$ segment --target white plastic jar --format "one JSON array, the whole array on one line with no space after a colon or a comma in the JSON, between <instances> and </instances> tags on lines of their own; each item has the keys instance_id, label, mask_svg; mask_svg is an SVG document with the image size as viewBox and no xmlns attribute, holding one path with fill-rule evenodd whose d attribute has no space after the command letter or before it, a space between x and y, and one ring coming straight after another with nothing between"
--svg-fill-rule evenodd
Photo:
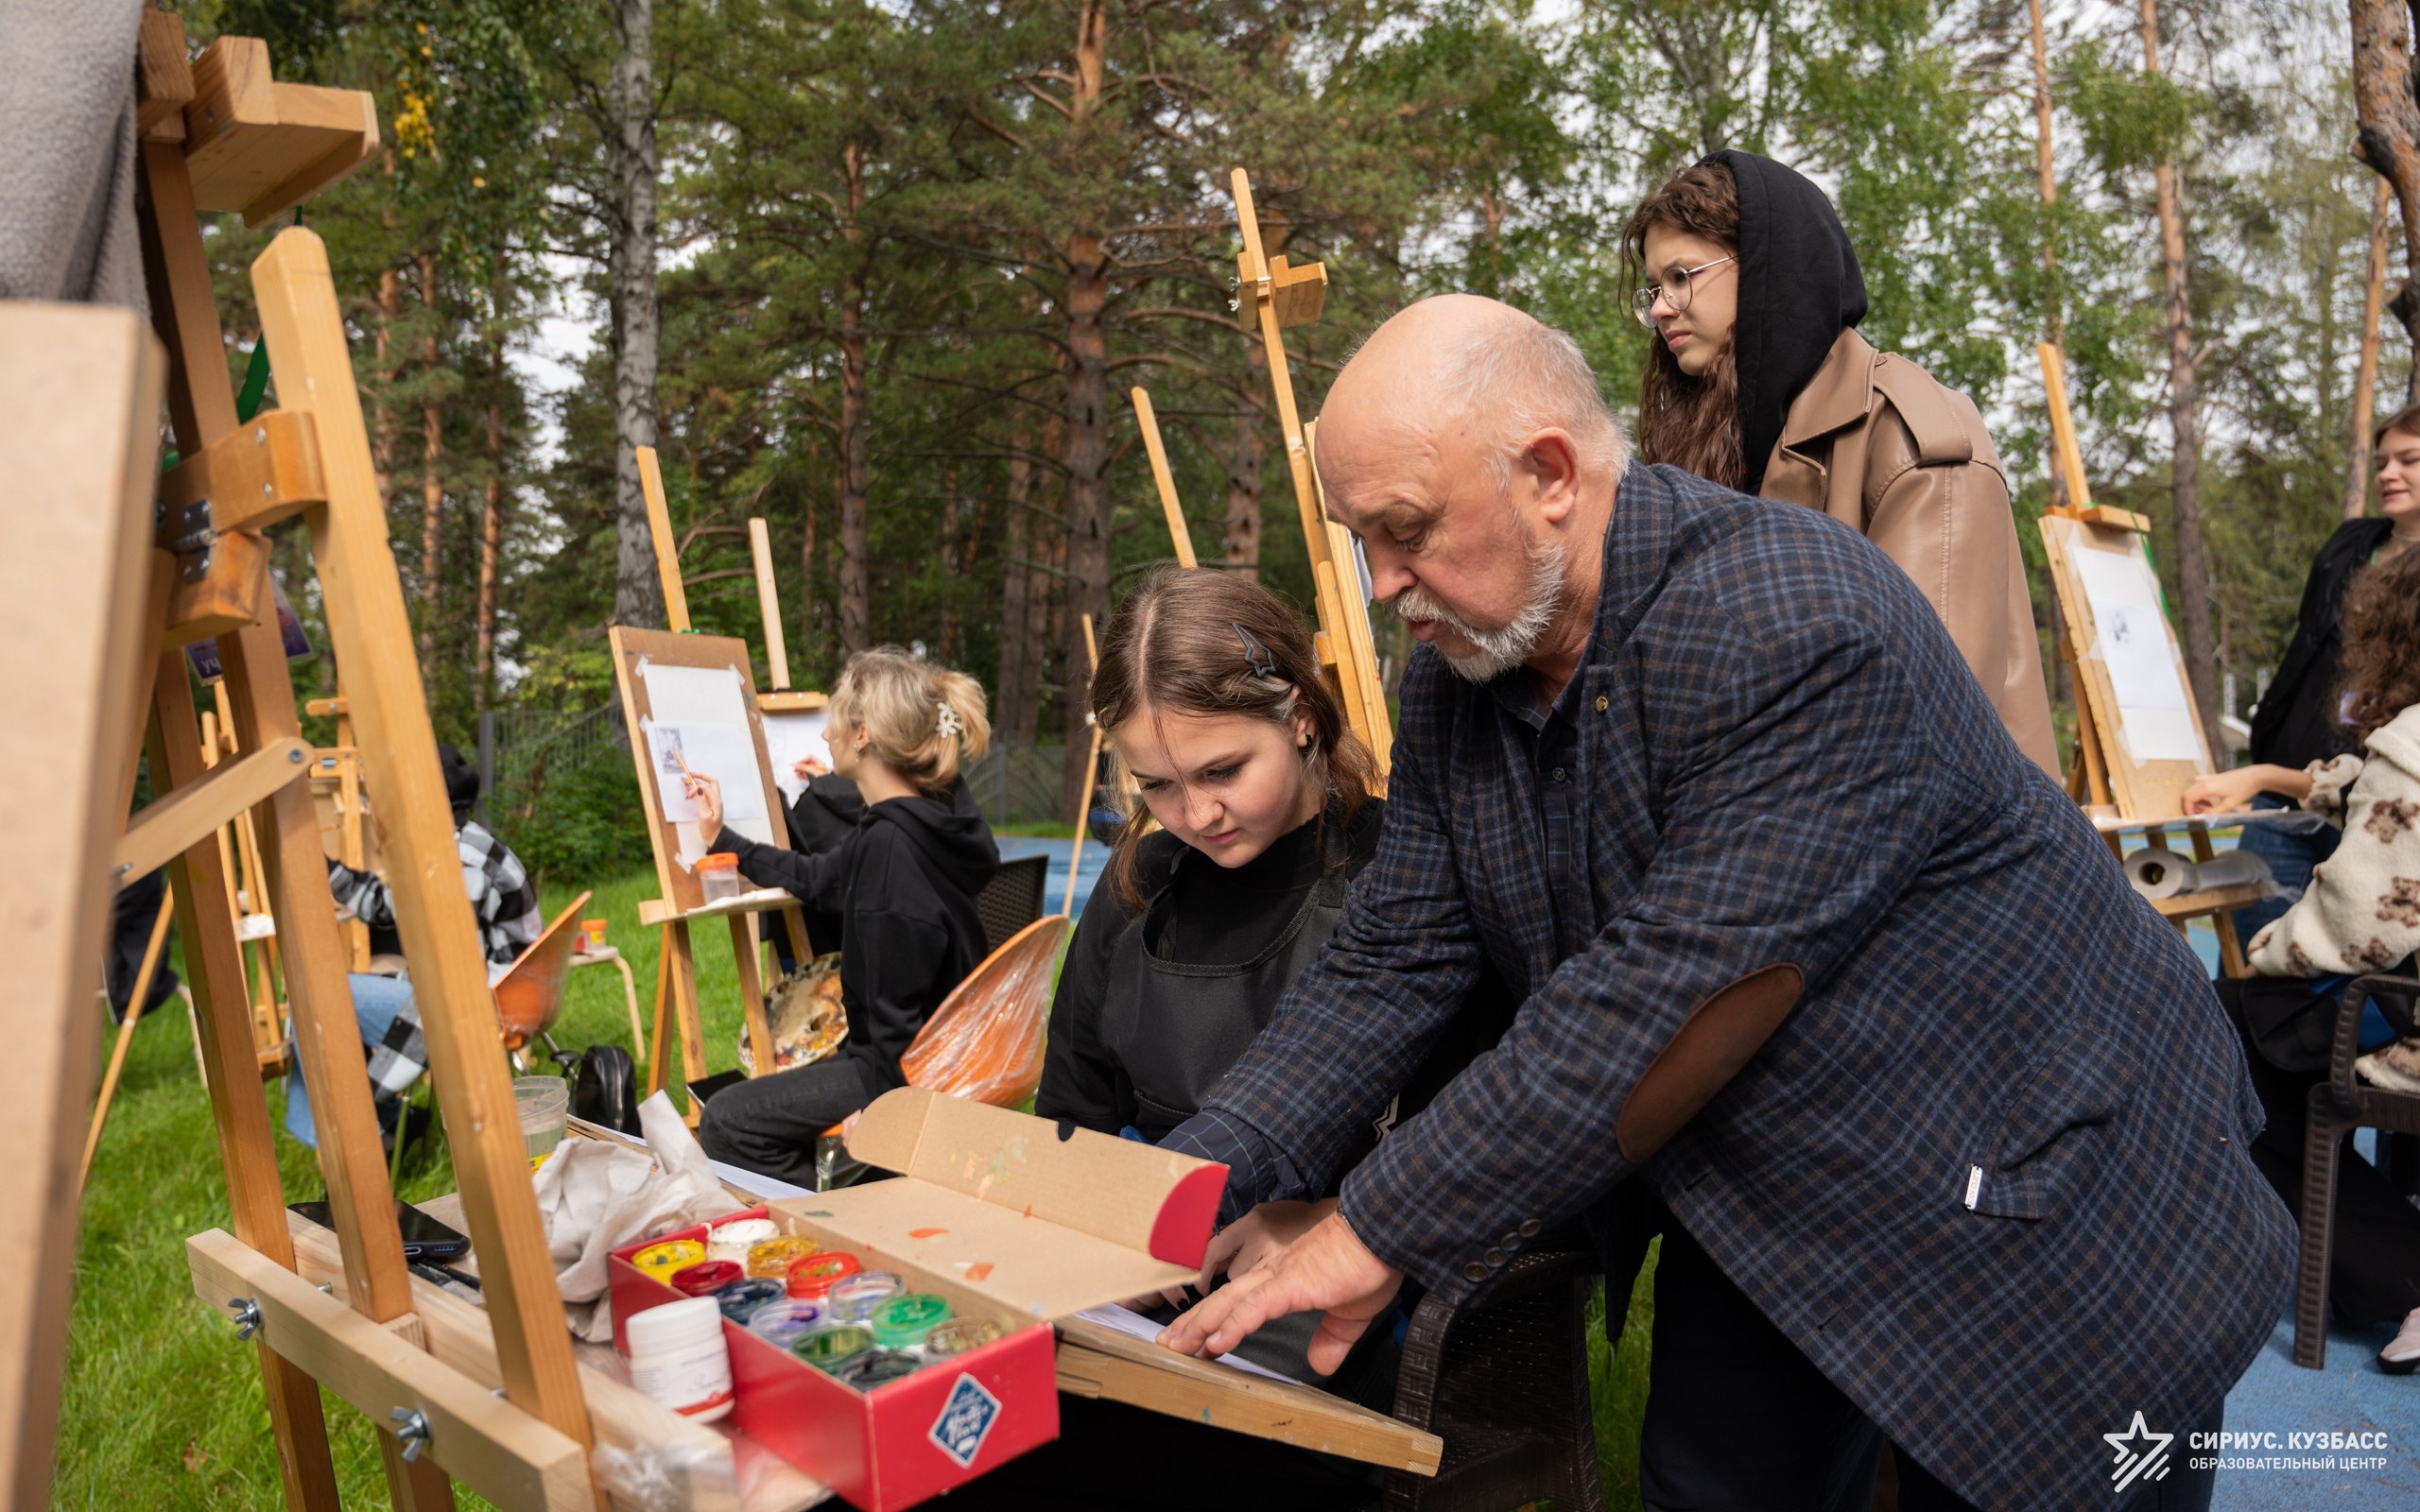
<instances>
[{"instance_id":1,"label":"white plastic jar","mask_svg":"<svg viewBox=\"0 0 2420 1512\"><path fill-rule=\"evenodd\" d=\"M632 1383L648 1397L698 1421L713 1421L727 1415L734 1401L734 1390L721 1311L711 1295L659 1305L630 1316L625 1325Z\"/></svg>"}]
</instances>

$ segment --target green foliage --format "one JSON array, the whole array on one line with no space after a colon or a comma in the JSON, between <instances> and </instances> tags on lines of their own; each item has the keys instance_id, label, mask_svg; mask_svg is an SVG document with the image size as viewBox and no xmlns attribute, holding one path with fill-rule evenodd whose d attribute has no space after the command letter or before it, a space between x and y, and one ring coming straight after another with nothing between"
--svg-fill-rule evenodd
<instances>
[{"instance_id":1,"label":"green foliage","mask_svg":"<svg viewBox=\"0 0 2420 1512\"><path fill-rule=\"evenodd\" d=\"M651 864L651 847L640 816L644 811L633 765L623 752L602 750L575 771L548 778L527 813L496 814L494 831L514 850L533 875L550 883L578 883L583 879L609 876Z\"/></svg>"}]
</instances>

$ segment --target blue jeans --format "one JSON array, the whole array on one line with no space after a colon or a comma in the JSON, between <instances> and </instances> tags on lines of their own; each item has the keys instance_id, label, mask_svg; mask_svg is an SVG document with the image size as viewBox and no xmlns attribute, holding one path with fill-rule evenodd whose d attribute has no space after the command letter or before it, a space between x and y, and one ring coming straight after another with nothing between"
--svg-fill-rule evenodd
<instances>
[{"instance_id":1,"label":"blue jeans","mask_svg":"<svg viewBox=\"0 0 2420 1512\"><path fill-rule=\"evenodd\" d=\"M408 980L374 974L351 974L349 980L361 1040L365 1047L380 1043L403 1007L411 1002L413 993ZM303 1078L299 1073L286 1075L285 1130L305 1146L316 1148L316 1128Z\"/></svg>"},{"instance_id":2,"label":"blue jeans","mask_svg":"<svg viewBox=\"0 0 2420 1512\"><path fill-rule=\"evenodd\" d=\"M2247 949L2257 931L2283 915L2309 884L2312 867L2332 855L2341 838L2341 832L2324 823L2306 820L2304 824L2249 823L2242 827L2237 849L2263 858L2283 896L2261 900L2233 912L2232 917L2240 943ZM2252 807L2262 810L2279 810L2293 807L2283 799L2266 793L2257 796Z\"/></svg>"}]
</instances>

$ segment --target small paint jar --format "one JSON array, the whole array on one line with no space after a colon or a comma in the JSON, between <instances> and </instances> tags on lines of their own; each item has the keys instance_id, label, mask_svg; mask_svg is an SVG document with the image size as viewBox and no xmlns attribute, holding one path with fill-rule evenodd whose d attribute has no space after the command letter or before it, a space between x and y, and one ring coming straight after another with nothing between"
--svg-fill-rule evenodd
<instances>
[{"instance_id":1,"label":"small paint jar","mask_svg":"<svg viewBox=\"0 0 2420 1512\"><path fill-rule=\"evenodd\" d=\"M752 1278L768 1278L779 1280L785 1280L790 1266L798 1261L819 1252L820 1246L814 1240L794 1236L780 1236L760 1241L751 1246L746 1258L746 1273Z\"/></svg>"},{"instance_id":2,"label":"small paint jar","mask_svg":"<svg viewBox=\"0 0 2420 1512\"><path fill-rule=\"evenodd\" d=\"M927 1358L938 1361L967 1353L997 1341L1004 1336L1005 1331L997 1321L986 1318L954 1318L933 1326L926 1334L922 1347Z\"/></svg>"},{"instance_id":3,"label":"small paint jar","mask_svg":"<svg viewBox=\"0 0 2420 1512\"><path fill-rule=\"evenodd\" d=\"M783 1283L769 1279L754 1278L738 1280L714 1294L718 1306L726 1319L745 1325L756 1311L771 1302L784 1299Z\"/></svg>"},{"instance_id":4,"label":"small paint jar","mask_svg":"<svg viewBox=\"0 0 2420 1512\"><path fill-rule=\"evenodd\" d=\"M831 1282L826 1297L834 1320L843 1322L867 1321L884 1303L905 1292L904 1280L896 1274L885 1272L868 1272Z\"/></svg>"},{"instance_id":5,"label":"small paint jar","mask_svg":"<svg viewBox=\"0 0 2420 1512\"><path fill-rule=\"evenodd\" d=\"M713 1260L735 1262L745 1267L752 1246L756 1243L779 1237L779 1229L771 1220L761 1218L734 1219L710 1228L707 1237L708 1257Z\"/></svg>"},{"instance_id":6,"label":"small paint jar","mask_svg":"<svg viewBox=\"0 0 2420 1512\"><path fill-rule=\"evenodd\" d=\"M744 1279L741 1265L733 1262L711 1259L686 1266L671 1275L669 1284L677 1291L690 1297L710 1296Z\"/></svg>"},{"instance_id":7,"label":"small paint jar","mask_svg":"<svg viewBox=\"0 0 2420 1512\"><path fill-rule=\"evenodd\" d=\"M767 1303L750 1314L747 1323L750 1332L778 1347L786 1348L801 1335L822 1327L825 1322L825 1312L820 1303L794 1299L781 1299Z\"/></svg>"},{"instance_id":8,"label":"small paint jar","mask_svg":"<svg viewBox=\"0 0 2420 1512\"><path fill-rule=\"evenodd\" d=\"M934 1326L951 1319L951 1307L945 1298L934 1294L904 1294L881 1305L870 1321L876 1343L885 1349L905 1349L920 1347Z\"/></svg>"},{"instance_id":9,"label":"small paint jar","mask_svg":"<svg viewBox=\"0 0 2420 1512\"><path fill-rule=\"evenodd\" d=\"M743 889L737 867L737 854L731 852L714 852L703 856L697 863L694 869L705 903L709 904L738 897Z\"/></svg>"},{"instance_id":10,"label":"small paint jar","mask_svg":"<svg viewBox=\"0 0 2420 1512\"><path fill-rule=\"evenodd\" d=\"M665 1304L632 1314L624 1325L633 1385L647 1396L696 1421L714 1421L730 1412L735 1395L721 1314L712 1297L697 1297Z\"/></svg>"},{"instance_id":11,"label":"small paint jar","mask_svg":"<svg viewBox=\"0 0 2420 1512\"><path fill-rule=\"evenodd\" d=\"M631 1263L651 1280L667 1284L672 1274L707 1259L704 1246L693 1240L681 1239L661 1242L639 1249L631 1258Z\"/></svg>"},{"instance_id":12,"label":"small paint jar","mask_svg":"<svg viewBox=\"0 0 2420 1512\"><path fill-rule=\"evenodd\" d=\"M916 1355L905 1351L878 1349L851 1358L832 1372L838 1381L860 1391L867 1391L911 1374L924 1364Z\"/></svg>"},{"instance_id":13,"label":"small paint jar","mask_svg":"<svg viewBox=\"0 0 2420 1512\"><path fill-rule=\"evenodd\" d=\"M787 1349L792 1356L828 1373L836 1373L840 1366L873 1349L874 1341L872 1332L862 1325L850 1324L830 1326L807 1332L791 1340Z\"/></svg>"},{"instance_id":14,"label":"small paint jar","mask_svg":"<svg viewBox=\"0 0 2420 1512\"><path fill-rule=\"evenodd\" d=\"M858 1275L862 1265L856 1255L839 1251L823 1251L805 1256L792 1263L786 1270L786 1294L794 1298L821 1299L837 1282Z\"/></svg>"}]
</instances>

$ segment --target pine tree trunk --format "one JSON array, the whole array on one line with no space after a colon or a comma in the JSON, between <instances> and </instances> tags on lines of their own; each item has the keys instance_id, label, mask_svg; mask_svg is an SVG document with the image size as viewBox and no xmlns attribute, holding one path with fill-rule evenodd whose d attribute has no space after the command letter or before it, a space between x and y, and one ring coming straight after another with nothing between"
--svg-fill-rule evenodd
<instances>
[{"instance_id":1,"label":"pine tree trunk","mask_svg":"<svg viewBox=\"0 0 2420 1512\"><path fill-rule=\"evenodd\" d=\"M2213 635L2209 559L2200 514L2199 481L2198 387L2191 334L2187 249L2176 165L2167 159L2155 163L2154 174L2164 276L2164 313L2170 359L2169 405L2172 442L2171 498L2186 668L2204 729L2215 743L2220 711L2218 657ZM2140 11L2146 73L2159 73L2156 0L2141 0Z\"/></svg>"},{"instance_id":2,"label":"pine tree trunk","mask_svg":"<svg viewBox=\"0 0 2420 1512\"><path fill-rule=\"evenodd\" d=\"M2036 163L2037 190L2048 221L2057 198L2053 140L2053 119L2042 0L2029 0L2031 60L2036 125ZM2040 259L2047 276L2044 340L2055 348L2063 346L2063 315L2056 279L2056 239L2054 227L2046 224ZM2046 446L2048 508L2063 509L2068 507L2066 480L2055 462L2055 451Z\"/></svg>"},{"instance_id":3,"label":"pine tree trunk","mask_svg":"<svg viewBox=\"0 0 2420 1512\"><path fill-rule=\"evenodd\" d=\"M1096 627L1105 626L1109 608L1110 514L1107 480L1108 437L1106 330L1104 324L1109 290L1108 255L1101 233L1080 228L1063 242L1061 260L1065 268L1064 337L1068 359L1062 456L1066 472L1066 571L1062 645L1063 658L1062 720L1065 736L1064 790L1066 808L1081 824L1094 780L1089 765L1090 669L1080 616L1090 614ZM1075 84L1069 98L1077 135L1082 136L1100 104L1105 60L1107 9L1103 0L1082 0L1075 53Z\"/></svg>"},{"instance_id":4,"label":"pine tree trunk","mask_svg":"<svg viewBox=\"0 0 2420 1512\"><path fill-rule=\"evenodd\" d=\"M2405 281L2389 306L2406 332L2407 341L2420 344L2420 96L2415 96L2409 13L2406 5L2394 0L2349 0L2354 59L2353 80L2358 126L2358 154L2393 185L2404 227ZM2404 403L2420 400L2420 361L2413 361Z\"/></svg>"},{"instance_id":5,"label":"pine tree trunk","mask_svg":"<svg viewBox=\"0 0 2420 1512\"><path fill-rule=\"evenodd\" d=\"M1229 569L1257 580L1261 553L1264 485L1264 414L1249 396L1267 391L1266 352L1254 329L1247 336L1247 387L1239 397L1240 408L1232 423L1222 461L1227 480L1221 558Z\"/></svg>"},{"instance_id":6,"label":"pine tree trunk","mask_svg":"<svg viewBox=\"0 0 2420 1512\"><path fill-rule=\"evenodd\" d=\"M818 512L815 493L808 490L802 501L801 588L798 608L801 649L823 645L821 617L817 590L820 579ZM814 448L810 446L808 458L811 472L814 459ZM810 680L815 680L820 675L810 674Z\"/></svg>"},{"instance_id":7,"label":"pine tree trunk","mask_svg":"<svg viewBox=\"0 0 2420 1512\"><path fill-rule=\"evenodd\" d=\"M503 507L505 355L504 349L505 254L500 245L493 250L491 317L488 327L489 387L486 416L488 465L481 524L474 689L475 709L484 713L493 702L497 585Z\"/></svg>"},{"instance_id":8,"label":"pine tree trunk","mask_svg":"<svg viewBox=\"0 0 2420 1512\"><path fill-rule=\"evenodd\" d=\"M1003 587L995 726L1007 742L1029 746L1034 738L1037 709L1035 668L1038 649L1030 637L1028 604L1034 585L1029 505L1031 462L1023 453L1025 438L1021 433L1011 438L1016 452L1007 463Z\"/></svg>"},{"instance_id":9,"label":"pine tree trunk","mask_svg":"<svg viewBox=\"0 0 2420 1512\"><path fill-rule=\"evenodd\" d=\"M842 279L839 301L841 381L838 438L842 463L839 487L840 577L838 588L841 642L844 652L853 654L872 646L870 621L870 573L867 540L867 495L869 485L869 419L866 389L866 276L863 265L853 256L849 271ZM853 141L844 150L846 216L842 226L842 239L858 254L862 232L857 222L864 184L861 146Z\"/></svg>"},{"instance_id":10,"label":"pine tree trunk","mask_svg":"<svg viewBox=\"0 0 2420 1512\"><path fill-rule=\"evenodd\" d=\"M613 127L607 145L617 193L611 274L614 335L616 506L615 623L647 627L663 623L666 614L635 449L656 445L660 318L656 282L656 198L657 156L652 74L652 0L619 0L620 50L612 69Z\"/></svg>"},{"instance_id":11,"label":"pine tree trunk","mask_svg":"<svg viewBox=\"0 0 2420 1512\"><path fill-rule=\"evenodd\" d=\"M436 684L436 632L441 605L440 578L443 490L441 465L443 453L441 406L433 385L439 367L441 313L434 254L424 251L418 256L421 299L430 325L424 351L428 387L423 404L423 506L419 651L424 683Z\"/></svg>"},{"instance_id":12,"label":"pine tree trunk","mask_svg":"<svg viewBox=\"0 0 2420 1512\"><path fill-rule=\"evenodd\" d=\"M2382 176L2376 180L2373 215L2367 254L2364 311L2351 404L2351 438L2342 512L2344 519L2359 519L2364 514L2370 488L2369 464L2378 356L2386 248L2392 187Z\"/></svg>"}]
</instances>

